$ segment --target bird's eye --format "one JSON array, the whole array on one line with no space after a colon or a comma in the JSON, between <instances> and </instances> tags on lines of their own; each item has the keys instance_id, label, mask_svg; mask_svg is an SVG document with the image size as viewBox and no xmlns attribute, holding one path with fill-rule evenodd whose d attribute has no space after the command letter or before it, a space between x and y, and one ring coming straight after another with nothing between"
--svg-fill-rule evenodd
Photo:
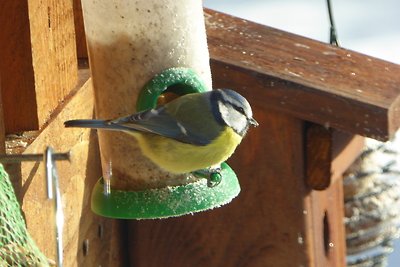
<instances>
[{"instance_id":1,"label":"bird's eye","mask_svg":"<svg viewBox=\"0 0 400 267\"><path fill-rule=\"evenodd\" d=\"M242 107L238 107L236 108L237 110L238 111L243 114L245 114L245 112L243 108Z\"/></svg>"}]
</instances>

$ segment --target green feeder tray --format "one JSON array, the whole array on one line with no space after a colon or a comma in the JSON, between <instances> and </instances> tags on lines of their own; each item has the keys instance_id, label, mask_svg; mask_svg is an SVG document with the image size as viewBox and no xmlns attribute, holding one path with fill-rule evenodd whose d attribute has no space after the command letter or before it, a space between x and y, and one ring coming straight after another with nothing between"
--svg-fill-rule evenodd
<instances>
[{"instance_id":1,"label":"green feeder tray","mask_svg":"<svg viewBox=\"0 0 400 267\"><path fill-rule=\"evenodd\" d=\"M111 189L109 193L105 194L104 184L103 179L100 179L95 186L92 196L92 210L97 214L106 217L124 219L149 219L175 217L202 211L218 207L228 203L240 193L240 186L237 177L230 167L225 163L223 163L221 173L223 178L217 187L208 187L206 179L202 179L195 182L179 186L173 186L157 189L152 189L141 191L129 191L115 190Z\"/></svg>"},{"instance_id":2,"label":"green feeder tray","mask_svg":"<svg viewBox=\"0 0 400 267\"><path fill-rule=\"evenodd\" d=\"M215 208L228 203L240 193L240 186L237 178L233 170L226 163L222 163L220 173L212 173L208 179L199 172L187 175L193 175L205 178L192 183L176 186L169 186L164 188L154 189L149 189L141 191L128 191L109 189L105 190L104 182L102 178L98 181L93 190L91 204L92 210L97 214L105 217L125 219L151 219L173 217L184 215ZM164 92L169 92L179 96L189 93L205 92L207 90L205 85L193 70L186 68L170 68L157 75L145 85L138 97L137 104L137 111L140 111L156 107L158 99Z\"/></svg>"}]
</instances>

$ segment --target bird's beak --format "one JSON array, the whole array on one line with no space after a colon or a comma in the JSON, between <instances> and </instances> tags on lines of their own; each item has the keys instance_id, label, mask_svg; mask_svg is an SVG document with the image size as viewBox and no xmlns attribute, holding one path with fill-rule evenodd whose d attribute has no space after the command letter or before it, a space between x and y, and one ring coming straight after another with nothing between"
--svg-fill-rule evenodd
<instances>
[{"instance_id":1,"label":"bird's beak","mask_svg":"<svg viewBox=\"0 0 400 267\"><path fill-rule=\"evenodd\" d=\"M248 118L248 120L249 124L255 127L259 126L258 122L253 118Z\"/></svg>"}]
</instances>

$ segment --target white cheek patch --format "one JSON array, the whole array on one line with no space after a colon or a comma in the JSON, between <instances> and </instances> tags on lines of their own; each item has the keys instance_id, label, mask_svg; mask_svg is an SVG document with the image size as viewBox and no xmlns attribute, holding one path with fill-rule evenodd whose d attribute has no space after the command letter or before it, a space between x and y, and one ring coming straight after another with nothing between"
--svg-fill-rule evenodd
<instances>
[{"instance_id":1,"label":"white cheek patch","mask_svg":"<svg viewBox=\"0 0 400 267\"><path fill-rule=\"evenodd\" d=\"M228 126L232 127L237 133L241 133L245 131L247 128L247 123L248 125L247 119L245 116L235 109L231 108L227 108L229 107L220 102L219 101L218 106L219 104L219 110L221 114L222 118Z\"/></svg>"},{"instance_id":2,"label":"white cheek patch","mask_svg":"<svg viewBox=\"0 0 400 267\"><path fill-rule=\"evenodd\" d=\"M225 105L220 101L218 101L218 108L220 113L223 120L227 123L227 119L229 118L229 111L226 105Z\"/></svg>"},{"instance_id":3,"label":"white cheek patch","mask_svg":"<svg viewBox=\"0 0 400 267\"><path fill-rule=\"evenodd\" d=\"M233 114L235 115L233 116L232 116L234 120L233 123L233 125L231 126L236 132L241 133L247 129L247 123L248 125L247 119L244 115L235 110L234 110Z\"/></svg>"}]
</instances>

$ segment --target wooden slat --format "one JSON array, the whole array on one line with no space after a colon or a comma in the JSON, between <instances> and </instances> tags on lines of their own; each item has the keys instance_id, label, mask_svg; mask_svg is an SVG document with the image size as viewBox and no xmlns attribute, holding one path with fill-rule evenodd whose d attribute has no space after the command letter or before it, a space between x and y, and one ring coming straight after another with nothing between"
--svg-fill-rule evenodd
<instances>
[{"instance_id":1,"label":"wooden slat","mask_svg":"<svg viewBox=\"0 0 400 267\"><path fill-rule=\"evenodd\" d=\"M0 66L0 88L2 92L3 99L4 121L5 127L8 132L29 129L34 129L38 127L38 118L35 112L37 107L34 86L34 72L32 62L32 52L30 38L28 6L27 1L4 0L0 6L0 23L1 27L0 34L0 51L1 55Z\"/></svg>"},{"instance_id":2,"label":"wooden slat","mask_svg":"<svg viewBox=\"0 0 400 267\"><path fill-rule=\"evenodd\" d=\"M305 150L306 172L305 183L312 189L305 199L307 213L310 212L310 216L307 216L307 220L308 233L312 233L310 236L312 245L309 252L313 261L310 266L345 266L345 231L342 219L344 215L343 198L343 189L342 174L359 155L362 150L365 138L326 128L319 125L307 123L305 135L306 139Z\"/></svg>"},{"instance_id":3,"label":"wooden slat","mask_svg":"<svg viewBox=\"0 0 400 267\"><path fill-rule=\"evenodd\" d=\"M323 190L329 187L331 183L331 173L332 151L333 142L332 135L332 130L331 130L319 125L310 123L306 127L306 134L305 132L306 144L305 150L306 156L306 176L305 183L311 188L315 190Z\"/></svg>"},{"instance_id":4,"label":"wooden slat","mask_svg":"<svg viewBox=\"0 0 400 267\"><path fill-rule=\"evenodd\" d=\"M101 176L101 169L97 136L96 132L85 129L64 129L63 121L82 116L89 118L93 115L94 104L91 80L88 80L88 72L86 69L81 80L83 84L77 92L59 112L34 141L27 148L24 153L42 153L48 144L53 147L55 151L60 152L71 151L71 162L56 162L59 177L65 224L63 233L64 241L64 267L77 266L129 266L124 260L124 250L121 246L122 234L119 221L110 220L96 215L90 210L90 201L91 191L95 183ZM27 162L17 165L6 166L11 177L18 197L21 201L29 232L45 255L52 260L56 258L54 228L54 217L52 201L47 199L43 163L31 163Z\"/></svg>"},{"instance_id":5,"label":"wooden slat","mask_svg":"<svg viewBox=\"0 0 400 267\"><path fill-rule=\"evenodd\" d=\"M74 18L75 29L76 35L76 40L77 54L78 58L87 58L88 56L86 43L84 25L83 16L82 11L81 0L73 0Z\"/></svg>"},{"instance_id":6,"label":"wooden slat","mask_svg":"<svg viewBox=\"0 0 400 267\"><path fill-rule=\"evenodd\" d=\"M328 129L320 125L309 123L307 123L305 136L306 140L306 145L305 149L306 157L306 177L305 181L308 186L314 190L324 190L328 188L335 179L342 179L342 175L356 158L359 156L364 146L364 137L358 136L332 129Z\"/></svg>"},{"instance_id":7,"label":"wooden slat","mask_svg":"<svg viewBox=\"0 0 400 267\"><path fill-rule=\"evenodd\" d=\"M343 179L342 175L350 166L360 155L364 149L365 143L366 138L358 135L354 135L340 131L334 130L332 134L332 151L331 174L331 180L333 181L336 179Z\"/></svg>"},{"instance_id":8,"label":"wooden slat","mask_svg":"<svg viewBox=\"0 0 400 267\"><path fill-rule=\"evenodd\" d=\"M311 240L312 245L309 251L312 261L310 266L324 266L329 267L346 266L346 259L345 230L343 222L344 213L343 190L343 173L349 166L360 154L364 145L364 137L349 134L334 130L329 130L317 125L308 125L306 148L306 163L310 158L314 160L314 164L306 164L306 181L311 178L307 175L313 175L312 181L324 181L328 183L317 183L317 185L325 184L318 190L311 190L309 195L305 196L305 210L311 214L307 216L307 225ZM318 147L322 149L322 152L315 151ZM316 157L317 154L324 155L320 158ZM315 148L311 151L309 148ZM311 171L309 168L315 168Z\"/></svg>"},{"instance_id":9,"label":"wooden slat","mask_svg":"<svg viewBox=\"0 0 400 267\"><path fill-rule=\"evenodd\" d=\"M311 260L310 265L306 265L318 267L322 266L327 267L342 267L346 266L346 262L345 257L346 253L345 234L344 224L342 220L344 215L343 188L342 179L334 179L328 188L323 191L311 191L309 195L305 196L305 209L307 220L307 231L311 245L308 252Z\"/></svg>"},{"instance_id":10,"label":"wooden slat","mask_svg":"<svg viewBox=\"0 0 400 267\"><path fill-rule=\"evenodd\" d=\"M400 85L400 66L348 50L339 48L265 26L206 9L206 19L209 47L212 60L212 71L215 79L214 87L230 87L246 91L256 91L259 96L257 101L262 104L302 119L343 130L352 133L384 140L392 136L400 125Z\"/></svg>"},{"instance_id":11,"label":"wooden slat","mask_svg":"<svg viewBox=\"0 0 400 267\"><path fill-rule=\"evenodd\" d=\"M2 28L0 35L1 61L0 66L1 86L4 102L5 126L7 132L38 129L46 122L53 111L76 84L77 78L77 65L74 24L73 20L72 1L38 0L23 0L19 1L5 0L0 7L0 21Z\"/></svg>"}]
</instances>

